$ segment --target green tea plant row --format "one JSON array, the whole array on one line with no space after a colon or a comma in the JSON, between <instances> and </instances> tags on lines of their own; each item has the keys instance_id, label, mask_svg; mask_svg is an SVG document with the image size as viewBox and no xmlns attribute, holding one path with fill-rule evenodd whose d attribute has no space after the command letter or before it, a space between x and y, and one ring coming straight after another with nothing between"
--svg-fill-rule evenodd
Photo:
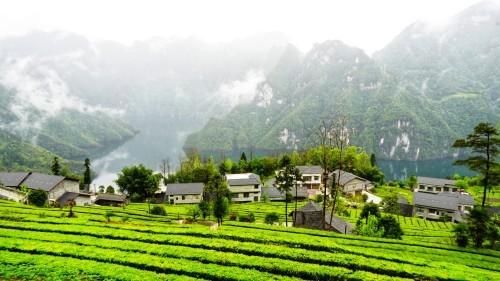
<instances>
[{"instance_id":1,"label":"green tea plant row","mask_svg":"<svg viewBox=\"0 0 500 281\"><path fill-rule=\"evenodd\" d=\"M87 260L92 260L100 262L106 262L159 273L176 274L212 280L301 280L285 276L279 276L255 270L245 269L233 266L220 266L212 264L206 264L195 261L165 257L160 257L139 253L115 250L110 250L92 246L80 246L75 244L46 242L42 243L23 239L1 239L0 244L0 249L16 252L40 254L75 258Z\"/></svg>"},{"instance_id":2,"label":"green tea plant row","mask_svg":"<svg viewBox=\"0 0 500 281\"><path fill-rule=\"evenodd\" d=\"M263 229L259 231L250 233L246 230L241 230L232 226L224 226L224 233L206 231L206 227L201 226L173 225L167 229L158 227L143 227L123 225L92 223L75 223L70 220L65 220L69 223L81 226L94 226L100 228L106 228L112 231L115 229L122 229L136 232L156 234L179 235L192 235L200 237L213 237L226 238L239 241L251 241L259 243L280 243L289 246L295 247L299 246L316 250L331 251L338 251L345 252L349 250L344 246L351 246L351 252L366 255L364 248L372 248L392 250L399 250L407 252L412 252L413 257L418 256L417 253L423 252L424 258L428 259L430 254L445 254L451 254L447 251L440 253L433 248L420 247L415 245L404 245L387 243L387 239L383 240L384 244L377 241L364 240L363 238L354 237L350 238L346 236L337 234L335 241L329 240L317 240L322 237L311 237L296 235L292 233L285 232L276 239L276 235L270 231ZM470 255L461 252L452 256L469 260L477 260L482 261L489 256L478 255L474 254ZM389 256L385 253L376 255L380 258L385 259ZM395 259L401 261L400 254L395 254ZM39 219L32 219L28 221L36 222ZM62 222L57 222L57 224L65 224ZM339 245L343 246L339 250ZM317 239L316 243L313 239ZM284 239L289 237L291 239Z\"/></svg>"},{"instance_id":3,"label":"green tea plant row","mask_svg":"<svg viewBox=\"0 0 500 281\"><path fill-rule=\"evenodd\" d=\"M102 236L107 238L136 240L148 243L154 243L172 245L180 245L192 247L209 248L225 251L233 251L248 254L276 257L292 260L315 263L341 265L342 261L346 267L355 267L358 265L368 265L365 271L372 267L371 270L381 273L385 272L394 275L400 275L390 269L400 268L403 273L406 270L411 273L425 272L425 276L431 276L438 279L447 279L446 271L436 270L439 268L447 268L455 278L467 276L472 273L476 276L490 276L491 273L475 269L447 263L438 263L435 268L424 269L416 267L411 268L409 264L407 268L403 262L397 262L393 264L383 260L375 259L362 259L360 256L336 253L324 253L283 247L271 245L261 246L251 243L236 242L223 239L206 239L194 237L181 237L161 235L135 235L130 233L116 230L114 236L109 236L102 233L94 237ZM75 228L73 234L86 234L93 235L94 231L90 228L88 233L81 233L82 231ZM430 263L424 259L419 262L423 265ZM61 232L69 234L67 230ZM381 252L375 248L374 252Z\"/></svg>"},{"instance_id":4,"label":"green tea plant row","mask_svg":"<svg viewBox=\"0 0 500 281\"><path fill-rule=\"evenodd\" d=\"M267 258L256 256L248 256L241 254L230 253L179 246L150 245L134 241L118 241L106 239L97 240L86 237L81 237L70 235L51 235L29 232L10 231L3 237L11 237L27 239L39 241L44 243L49 242L69 243L84 246L93 246L101 248L112 249L123 251L129 251L164 257L179 258L199 261L205 263L212 263L220 265L226 265L237 266L241 268L249 268L271 273L302 278L310 280L356 280L361 275L368 279L374 279L381 280L385 277L367 272L355 272L349 269L339 267L325 266L321 266L317 264L308 264L274 258ZM416 275L418 278L423 276Z\"/></svg>"},{"instance_id":5,"label":"green tea plant row","mask_svg":"<svg viewBox=\"0 0 500 281\"><path fill-rule=\"evenodd\" d=\"M0 280L24 280L28 281L37 280L80 280L84 281L95 280L105 280L112 281L117 280L140 281L172 280L175 281L185 281L204 280L187 276L170 274L161 274L153 272L110 263L92 261L77 259L69 257L62 257L46 255L41 255L29 253L22 253L0 250Z\"/></svg>"}]
</instances>

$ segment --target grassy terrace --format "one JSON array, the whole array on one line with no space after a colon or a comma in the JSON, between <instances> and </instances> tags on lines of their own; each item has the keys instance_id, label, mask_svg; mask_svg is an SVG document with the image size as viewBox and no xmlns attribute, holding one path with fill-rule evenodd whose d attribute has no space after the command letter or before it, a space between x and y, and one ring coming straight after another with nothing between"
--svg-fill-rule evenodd
<instances>
[{"instance_id":1,"label":"grassy terrace","mask_svg":"<svg viewBox=\"0 0 500 281\"><path fill-rule=\"evenodd\" d=\"M431 224L424 228L418 228L411 221L404 223L405 231L414 230L409 239L395 240L349 236L316 230L265 225L259 222L268 211L282 211L282 203L232 205L241 214L252 210L258 219L257 223L227 222L215 231L201 224L181 225L163 217L148 215L144 204L133 204L125 209L105 207L76 207L77 218L60 217L63 210L36 208L0 200L0 279L17 280L152 280L390 280L500 280L500 252L488 250L461 249L440 241L422 241L415 237L426 233L430 236L445 237L449 234L449 224ZM187 214L188 206L167 206L170 219ZM105 222L104 213L111 208L115 214L110 223Z\"/></svg>"}]
</instances>

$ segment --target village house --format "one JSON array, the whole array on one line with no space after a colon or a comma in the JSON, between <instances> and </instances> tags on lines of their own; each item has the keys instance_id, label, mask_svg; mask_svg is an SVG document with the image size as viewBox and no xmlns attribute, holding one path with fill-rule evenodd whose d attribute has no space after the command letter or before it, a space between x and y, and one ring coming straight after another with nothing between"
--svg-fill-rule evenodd
<instances>
[{"instance_id":1,"label":"village house","mask_svg":"<svg viewBox=\"0 0 500 281\"><path fill-rule=\"evenodd\" d=\"M330 214L323 215L323 211L320 205L313 202L308 202L305 206L297 210L297 212L293 211L291 213L292 219L295 219L295 226L322 229L324 220L326 225L326 229L334 231L340 233L348 234L352 233L353 228L351 224L345 221L339 217L335 215L332 217L330 225Z\"/></svg>"},{"instance_id":2,"label":"village house","mask_svg":"<svg viewBox=\"0 0 500 281\"><path fill-rule=\"evenodd\" d=\"M261 195L261 184L260 177L253 173L244 173L240 174L228 174L225 176L231 196L231 200L234 202L256 202L260 201Z\"/></svg>"},{"instance_id":3,"label":"village house","mask_svg":"<svg viewBox=\"0 0 500 281\"><path fill-rule=\"evenodd\" d=\"M474 199L468 194L460 192L428 192L420 191L413 193L414 210L414 214L419 217L435 220L449 218L449 220L459 222L463 220L463 216L469 213L469 211L474 207Z\"/></svg>"},{"instance_id":4,"label":"village house","mask_svg":"<svg viewBox=\"0 0 500 281\"><path fill-rule=\"evenodd\" d=\"M123 206L127 204L127 199L125 195L121 194L103 193L101 193L96 195L94 203L98 205L105 206Z\"/></svg>"},{"instance_id":5,"label":"village house","mask_svg":"<svg viewBox=\"0 0 500 281\"><path fill-rule=\"evenodd\" d=\"M322 179L323 169L319 166L297 166L297 168L300 172L302 176L302 181L299 183L307 189L308 195L309 197L313 197L319 194L322 194L322 186L323 188Z\"/></svg>"},{"instance_id":6,"label":"village house","mask_svg":"<svg viewBox=\"0 0 500 281\"><path fill-rule=\"evenodd\" d=\"M165 197L165 201L171 204L196 203L196 204L201 202L203 194L204 184L202 183L170 183L166 185Z\"/></svg>"},{"instance_id":7,"label":"village house","mask_svg":"<svg viewBox=\"0 0 500 281\"><path fill-rule=\"evenodd\" d=\"M360 194L364 191L368 191L374 188L374 186L372 182L368 180L345 171L340 170L336 170L329 175L329 180L335 180L335 184L338 182L341 189L344 194L349 194L351 195Z\"/></svg>"},{"instance_id":8,"label":"village house","mask_svg":"<svg viewBox=\"0 0 500 281\"><path fill-rule=\"evenodd\" d=\"M441 192L458 192L459 188L455 185L455 181L446 179L427 177L417 177L417 187L415 191Z\"/></svg>"},{"instance_id":9,"label":"village house","mask_svg":"<svg viewBox=\"0 0 500 281\"><path fill-rule=\"evenodd\" d=\"M49 203L54 204L58 203L58 199L63 198L65 202L71 198L74 200L77 205L86 205L91 203L89 194L81 193L79 189L79 181L60 176L31 172L0 172L0 182L4 185L0 190L0 194L9 199L20 202L24 200L24 195L20 191L22 186L35 190L42 190L46 192L48 196Z\"/></svg>"}]
</instances>

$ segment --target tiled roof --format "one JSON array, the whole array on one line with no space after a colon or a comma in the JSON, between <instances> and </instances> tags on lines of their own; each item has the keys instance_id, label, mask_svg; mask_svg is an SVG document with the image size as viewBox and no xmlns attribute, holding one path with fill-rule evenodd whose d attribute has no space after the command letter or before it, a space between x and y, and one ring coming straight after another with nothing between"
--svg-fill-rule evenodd
<instances>
[{"instance_id":1,"label":"tiled roof","mask_svg":"<svg viewBox=\"0 0 500 281\"><path fill-rule=\"evenodd\" d=\"M166 195L183 195L200 194L203 192L204 184L202 183L171 183L167 185L166 190Z\"/></svg>"},{"instance_id":2,"label":"tiled roof","mask_svg":"<svg viewBox=\"0 0 500 281\"><path fill-rule=\"evenodd\" d=\"M262 192L268 195L270 199L285 199L285 194L279 191L277 187L271 186L272 187L268 187ZM308 197L307 190L305 187L298 187L297 192L297 197L300 198L304 198ZM295 198L296 192L295 187L292 187L290 191L291 195Z\"/></svg>"},{"instance_id":3,"label":"tiled roof","mask_svg":"<svg viewBox=\"0 0 500 281\"><path fill-rule=\"evenodd\" d=\"M319 205L315 203L310 201L305 206L298 210L298 211L305 212L315 212L322 211L322 209Z\"/></svg>"},{"instance_id":4,"label":"tiled roof","mask_svg":"<svg viewBox=\"0 0 500 281\"><path fill-rule=\"evenodd\" d=\"M450 185L455 186L455 181L453 180L444 179L440 178L424 177L417 177L417 180L418 184L431 185L437 186L441 186Z\"/></svg>"},{"instance_id":5,"label":"tiled roof","mask_svg":"<svg viewBox=\"0 0 500 281\"><path fill-rule=\"evenodd\" d=\"M306 174L322 174L323 172L323 168L320 167L322 166L297 166L297 168L303 175Z\"/></svg>"},{"instance_id":6,"label":"tiled roof","mask_svg":"<svg viewBox=\"0 0 500 281\"><path fill-rule=\"evenodd\" d=\"M108 201L123 202L126 200L126 196L125 195L106 193L101 193L96 196L96 202L100 200Z\"/></svg>"},{"instance_id":7,"label":"tiled roof","mask_svg":"<svg viewBox=\"0 0 500 281\"><path fill-rule=\"evenodd\" d=\"M33 173L28 176L28 178L21 184L26 184L29 188L33 189L37 189L47 191L49 191L65 179L65 177L61 176L43 174L39 173Z\"/></svg>"},{"instance_id":8,"label":"tiled roof","mask_svg":"<svg viewBox=\"0 0 500 281\"><path fill-rule=\"evenodd\" d=\"M330 180L333 179L333 175L335 175L335 178L336 182L339 181L339 183L342 187L343 186L354 179L356 179L356 178L363 181L369 182L369 181L361 177L355 175L351 173L341 170L339 171L338 169L336 170L330 174ZM340 179L336 179L339 175L340 173Z\"/></svg>"},{"instance_id":9,"label":"tiled roof","mask_svg":"<svg viewBox=\"0 0 500 281\"><path fill-rule=\"evenodd\" d=\"M245 174L227 174L226 177L227 181L230 186L255 185L261 184L259 176L255 174L251 173L247 173Z\"/></svg>"},{"instance_id":10,"label":"tiled roof","mask_svg":"<svg viewBox=\"0 0 500 281\"><path fill-rule=\"evenodd\" d=\"M453 192L432 193L430 192L414 192L414 205L423 206L433 208L451 210L458 210L458 205L474 205L474 200L470 195Z\"/></svg>"},{"instance_id":11,"label":"tiled roof","mask_svg":"<svg viewBox=\"0 0 500 281\"><path fill-rule=\"evenodd\" d=\"M23 181L29 174L28 172L0 172L0 183L7 187L19 187Z\"/></svg>"}]
</instances>

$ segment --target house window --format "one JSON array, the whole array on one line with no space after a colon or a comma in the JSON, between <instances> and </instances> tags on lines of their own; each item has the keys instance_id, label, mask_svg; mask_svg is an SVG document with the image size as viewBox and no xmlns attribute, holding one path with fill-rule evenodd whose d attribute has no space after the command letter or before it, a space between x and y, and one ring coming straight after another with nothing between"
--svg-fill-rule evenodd
<instances>
[{"instance_id":1,"label":"house window","mask_svg":"<svg viewBox=\"0 0 500 281\"><path fill-rule=\"evenodd\" d=\"M445 192L449 192L449 187L443 187L443 189Z\"/></svg>"},{"instance_id":2,"label":"house window","mask_svg":"<svg viewBox=\"0 0 500 281\"><path fill-rule=\"evenodd\" d=\"M433 187L429 187L431 186L427 187L427 191L433 191Z\"/></svg>"},{"instance_id":3,"label":"house window","mask_svg":"<svg viewBox=\"0 0 500 281\"><path fill-rule=\"evenodd\" d=\"M424 209L422 208L418 208L417 207L416 212L423 213L424 211Z\"/></svg>"},{"instance_id":4,"label":"house window","mask_svg":"<svg viewBox=\"0 0 500 281\"><path fill-rule=\"evenodd\" d=\"M254 196L254 200L255 202L259 201L258 196Z\"/></svg>"},{"instance_id":5,"label":"house window","mask_svg":"<svg viewBox=\"0 0 500 281\"><path fill-rule=\"evenodd\" d=\"M319 176L314 176L314 180L317 181L319 180Z\"/></svg>"},{"instance_id":6,"label":"house window","mask_svg":"<svg viewBox=\"0 0 500 281\"><path fill-rule=\"evenodd\" d=\"M255 185L254 188L257 189L259 188L259 185Z\"/></svg>"},{"instance_id":7,"label":"house window","mask_svg":"<svg viewBox=\"0 0 500 281\"><path fill-rule=\"evenodd\" d=\"M436 192L441 192L441 187L436 187Z\"/></svg>"},{"instance_id":8,"label":"house window","mask_svg":"<svg viewBox=\"0 0 500 281\"><path fill-rule=\"evenodd\" d=\"M176 197L175 200L178 200L180 198Z\"/></svg>"},{"instance_id":9,"label":"house window","mask_svg":"<svg viewBox=\"0 0 500 281\"><path fill-rule=\"evenodd\" d=\"M249 197L249 193L244 193L244 198L248 198Z\"/></svg>"},{"instance_id":10,"label":"house window","mask_svg":"<svg viewBox=\"0 0 500 281\"><path fill-rule=\"evenodd\" d=\"M437 211L434 209L429 209L428 213L431 214L437 214Z\"/></svg>"},{"instance_id":11,"label":"house window","mask_svg":"<svg viewBox=\"0 0 500 281\"><path fill-rule=\"evenodd\" d=\"M303 179L305 181L311 181L311 176L304 176Z\"/></svg>"},{"instance_id":12,"label":"house window","mask_svg":"<svg viewBox=\"0 0 500 281\"><path fill-rule=\"evenodd\" d=\"M239 198L239 194L237 193L233 193L232 196L232 198Z\"/></svg>"},{"instance_id":13,"label":"house window","mask_svg":"<svg viewBox=\"0 0 500 281\"><path fill-rule=\"evenodd\" d=\"M185 200L186 199L184 195L182 196L182 200Z\"/></svg>"},{"instance_id":14,"label":"house window","mask_svg":"<svg viewBox=\"0 0 500 281\"><path fill-rule=\"evenodd\" d=\"M464 206L464 210L467 211L471 211L472 207L470 206Z\"/></svg>"},{"instance_id":15,"label":"house window","mask_svg":"<svg viewBox=\"0 0 500 281\"><path fill-rule=\"evenodd\" d=\"M457 192L458 189L456 188L452 188L452 192Z\"/></svg>"},{"instance_id":16,"label":"house window","mask_svg":"<svg viewBox=\"0 0 500 281\"><path fill-rule=\"evenodd\" d=\"M420 185L419 188L421 190L425 190L425 186L424 185Z\"/></svg>"}]
</instances>

